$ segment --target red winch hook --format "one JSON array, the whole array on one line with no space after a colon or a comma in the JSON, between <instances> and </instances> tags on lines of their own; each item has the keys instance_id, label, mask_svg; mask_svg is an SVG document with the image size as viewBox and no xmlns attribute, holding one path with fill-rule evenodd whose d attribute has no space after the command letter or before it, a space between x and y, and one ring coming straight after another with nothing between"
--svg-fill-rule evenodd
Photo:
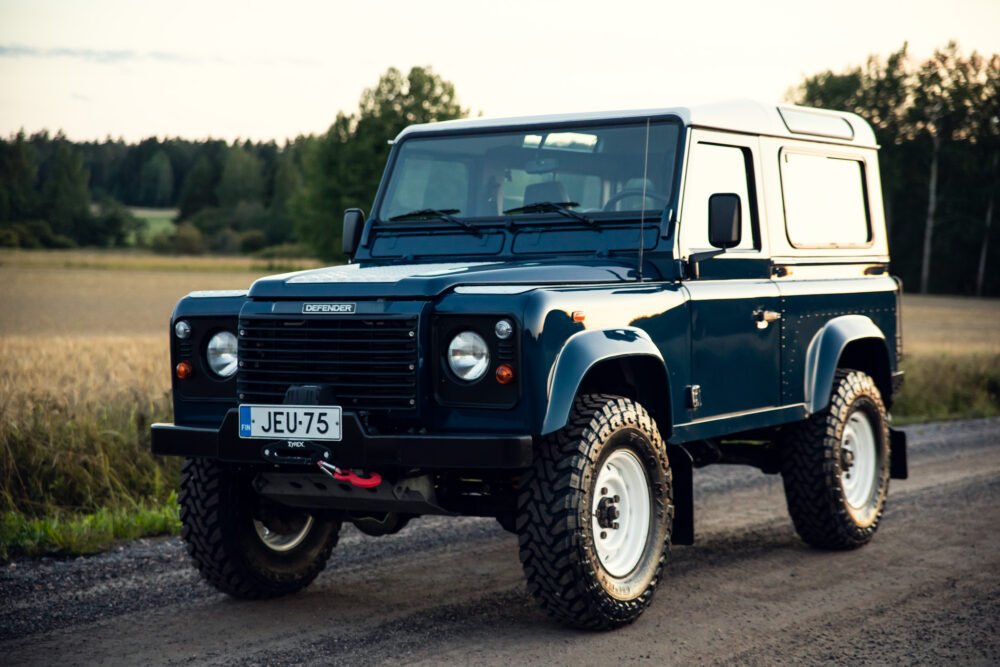
<instances>
[{"instance_id":1,"label":"red winch hook","mask_svg":"<svg viewBox=\"0 0 1000 667\"><path fill-rule=\"evenodd\" d=\"M338 481L345 481L359 488L373 488L379 486L382 481L382 476L374 472L370 473L366 476L363 476L364 470L360 476L353 470L345 470L321 460L316 463L322 471L332 478Z\"/></svg>"}]
</instances>

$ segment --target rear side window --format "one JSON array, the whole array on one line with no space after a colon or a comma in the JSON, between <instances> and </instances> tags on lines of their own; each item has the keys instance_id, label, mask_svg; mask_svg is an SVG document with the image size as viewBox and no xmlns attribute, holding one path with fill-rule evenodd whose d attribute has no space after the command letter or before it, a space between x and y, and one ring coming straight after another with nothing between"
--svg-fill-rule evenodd
<instances>
[{"instance_id":1,"label":"rear side window","mask_svg":"<svg viewBox=\"0 0 1000 667\"><path fill-rule=\"evenodd\" d=\"M781 175L787 236L793 246L799 248L819 248L862 247L871 243L871 231L867 203L863 161L786 150L781 153Z\"/></svg>"}]
</instances>

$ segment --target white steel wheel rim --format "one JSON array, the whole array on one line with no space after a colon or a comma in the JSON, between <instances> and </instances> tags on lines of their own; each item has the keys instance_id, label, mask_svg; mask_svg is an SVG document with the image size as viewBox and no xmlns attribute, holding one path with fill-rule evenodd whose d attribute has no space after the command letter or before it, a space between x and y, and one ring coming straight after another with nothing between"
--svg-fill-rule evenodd
<instances>
[{"instance_id":1,"label":"white steel wheel rim","mask_svg":"<svg viewBox=\"0 0 1000 667\"><path fill-rule=\"evenodd\" d=\"M309 533L313 525L314 521L312 516L308 515L305 523L301 529L295 532L289 533L280 533L272 530L261 521L254 519L254 525L257 535L266 547L276 552L287 552L293 550L305 540Z\"/></svg>"},{"instance_id":2,"label":"white steel wheel rim","mask_svg":"<svg viewBox=\"0 0 1000 667\"><path fill-rule=\"evenodd\" d=\"M628 450L621 449L612 453L604 462L598 474L594 490L591 510L592 526L597 557L604 569L611 575L618 578L626 576L637 566L645 551L650 529L651 504L648 477L642 464L636 456ZM607 523L607 508L610 504L615 508L617 529Z\"/></svg>"},{"instance_id":3,"label":"white steel wheel rim","mask_svg":"<svg viewBox=\"0 0 1000 667\"><path fill-rule=\"evenodd\" d=\"M848 506L856 510L863 510L869 505L876 482L878 468L876 438L870 419L863 411L858 410L851 415L844 427L841 442L841 448L849 453L851 460L850 466L842 464L841 483ZM844 461L844 455L842 451L840 460Z\"/></svg>"}]
</instances>

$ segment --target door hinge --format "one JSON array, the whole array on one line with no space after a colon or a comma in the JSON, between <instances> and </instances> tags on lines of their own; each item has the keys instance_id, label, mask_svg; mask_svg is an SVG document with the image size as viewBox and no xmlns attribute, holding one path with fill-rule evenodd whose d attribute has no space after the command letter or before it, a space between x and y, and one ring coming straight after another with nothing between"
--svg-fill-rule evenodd
<instances>
[{"instance_id":1,"label":"door hinge","mask_svg":"<svg viewBox=\"0 0 1000 667\"><path fill-rule=\"evenodd\" d=\"M701 386L697 384L686 386L687 404L688 409L695 410L699 409L702 404Z\"/></svg>"}]
</instances>

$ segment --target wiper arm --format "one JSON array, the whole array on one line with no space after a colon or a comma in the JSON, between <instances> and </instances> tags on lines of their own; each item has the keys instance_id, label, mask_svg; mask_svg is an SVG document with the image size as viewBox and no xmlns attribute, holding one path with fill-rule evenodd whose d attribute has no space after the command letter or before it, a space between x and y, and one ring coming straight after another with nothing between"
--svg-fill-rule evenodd
<instances>
[{"instance_id":1,"label":"wiper arm","mask_svg":"<svg viewBox=\"0 0 1000 667\"><path fill-rule=\"evenodd\" d=\"M593 226L596 224L593 219L581 213L572 210L572 207L579 206L579 203L570 201L562 202L544 201L508 209L503 211L504 214L531 213L555 212L570 218L582 221Z\"/></svg>"},{"instance_id":2,"label":"wiper arm","mask_svg":"<svg viewBox=\"0 0 1000 667\"><path fill-rule=\"evenodd\" d=\"M390 222L423 219L437 219L457 224L465 228L478 234L482 232L474 225L467 221L453 216L453 214L460 213L459 209L452 208L446 209L440 209L426 208L412 211L388 218Z\"/></svg>"}]
</instances>

